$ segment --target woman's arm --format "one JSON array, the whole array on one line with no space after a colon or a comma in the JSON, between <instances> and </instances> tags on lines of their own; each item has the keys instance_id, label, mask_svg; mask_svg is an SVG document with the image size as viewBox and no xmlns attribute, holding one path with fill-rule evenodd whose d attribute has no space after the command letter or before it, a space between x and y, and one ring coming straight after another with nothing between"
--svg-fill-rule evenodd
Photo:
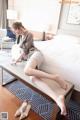
<instances>
[{"instance_id":1,"label":"woman's arm","mask_svg":"<svg viewBox=\"0 0 80 120\"><path fill-rule=\"evenodd\" d=\"M24 54L23 52L21 55L20 53L20 55L17 59L16 61L15 59L15 63L19 62L22 58Z\"/></svg>"},{"instance_id":2,"label":"woman's arm","mask_svg":"<svg viewBox=\"0 0 80 120\"><path fill-rule=\"evenodd\" d=\"M33 37L32 33L28 33L25 37L25 39L20 43L20 47L24 49L25 47L26 51L30 49L33 45Z\"/></svg>"}]
</instances>

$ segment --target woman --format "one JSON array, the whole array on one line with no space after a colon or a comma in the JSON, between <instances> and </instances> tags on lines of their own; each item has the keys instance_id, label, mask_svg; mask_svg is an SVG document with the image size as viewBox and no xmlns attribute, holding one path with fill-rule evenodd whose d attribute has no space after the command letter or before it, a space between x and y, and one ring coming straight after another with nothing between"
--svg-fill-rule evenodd
<instances>
[{"instance_id":1,"label":"woman","mask_svg":"<svg viewBox=\"0 0 80 120\"><path fill-rule=\"evenodd\" d=\"M52 99L55 100L55 101L60 108L61 109L61 113L62 115L66 115L67 114L66 109L65 103L64 101L64 97L63 95L59 95L59 96L55 94L52 90L46 83L41 80L44 79L49 79L54 80L64 89L68 88L67 87L67 84L66 83L59 75L55 74L55 75L47 73L43 71L39 70L39 67L42 63L44 59L43 54L34 46L33 41L33 35L23 26L21 22L15 22L14 24L13 22L12 28L15 34L17 35L21 35L22 37L22 39L20 43L19 44L19 45L23 50L22 54L21 54L15 62L15 64L20 60L18 59L22 59L25 55L27 60L26 65L26 67L25 65L24 71L26 75L33 76L32 78L33 80L37 85L38 86L44 91L47 92L47 90L49 94Z\"/></svg>"}]
</instances>

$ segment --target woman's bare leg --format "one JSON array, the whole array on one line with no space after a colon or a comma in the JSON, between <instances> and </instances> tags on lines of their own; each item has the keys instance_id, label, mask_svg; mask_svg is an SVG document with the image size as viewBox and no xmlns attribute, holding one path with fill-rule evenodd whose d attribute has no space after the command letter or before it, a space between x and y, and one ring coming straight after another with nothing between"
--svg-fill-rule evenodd
<instances>
[{"instance_id":1,"label":"woman's bare leg","mask_svg":"<svg viewBox=\"0 0 80 120\"><path fill-rule=\"evenodd\" d=\"M46 93L47 92L50 97L55 101L61 110L61 115L66 115L67 113L65 103L65 99L63 95L59 95L54 93L50 87L44 82L38 78L34 77L32 77L33 82L42 90Z\"/></svg>"},{"instance_id":2,"label":"woman's bare leg","mask_svg":"<svg viewBox=\"0 0 80 120\"><path fill-rule=\"evenodd\" d=\"M30 76L34 76L40 78L45 78L55 80L58 84L59 82L59 84L63 89L67 89L67 85L66 81L57 74L53 75L54 74L50 74L46 72L40 71L42 70L35 69L35 67L28 67L26 66L24 70L25 74L26 74ZM37 66L35 61L34 60L33 66Z\"/></svg>"}]
</instances>

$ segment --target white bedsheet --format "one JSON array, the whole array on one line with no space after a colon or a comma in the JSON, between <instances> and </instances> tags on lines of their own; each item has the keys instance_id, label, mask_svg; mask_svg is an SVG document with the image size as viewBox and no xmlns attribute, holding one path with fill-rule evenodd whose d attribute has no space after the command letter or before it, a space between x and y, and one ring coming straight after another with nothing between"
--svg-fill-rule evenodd
<instances>
[{"instance_id":1,"label":"white bedsheet","mask_svg":"<svg viewBox=\"0 0 80 120\"><path fill-rule=\"evenodd\" d=\"M34 42L35 46L39 48L37 49L40 49L44 55L45 59L45 60L42 66L41 65L41 69L42 69L48 72L53 73L58 73L63 76L65 80L71 81L75 86L75 89L78 91L80 91L80 38L74 36L66 35L58 35L56 36L55 36L53 40L43 41Z\"/></svg>"}]
</instances>

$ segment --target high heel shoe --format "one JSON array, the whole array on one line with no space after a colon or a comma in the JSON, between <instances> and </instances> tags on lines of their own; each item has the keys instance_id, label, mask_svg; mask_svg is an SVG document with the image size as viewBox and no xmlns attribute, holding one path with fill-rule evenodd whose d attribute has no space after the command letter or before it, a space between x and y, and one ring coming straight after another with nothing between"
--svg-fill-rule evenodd
<instances>
[{"instance_id":1,"label":"high heel shoe","mask_svg":"<svg viewBox=\"0 0 80 120\"><path fill-rule=\"evenodd\" d=\"M24 112L22 112L19 120L21 120L27 117L28 117L30 109L31 109L31 105L32 104L28 103L26 108Z\"/></svg>"},{"instance_id":2,"label":"high heel shoe","mask_svg":"<svg viewBox=\"0 0 80 120\"><path fill-rule=\"evenodd\" d=\"M17 117L19 116L25 111L28 104L26 101L27 100L25 100L20 107L16 112L14 116Z\"/></svg>"}]
</instances>

